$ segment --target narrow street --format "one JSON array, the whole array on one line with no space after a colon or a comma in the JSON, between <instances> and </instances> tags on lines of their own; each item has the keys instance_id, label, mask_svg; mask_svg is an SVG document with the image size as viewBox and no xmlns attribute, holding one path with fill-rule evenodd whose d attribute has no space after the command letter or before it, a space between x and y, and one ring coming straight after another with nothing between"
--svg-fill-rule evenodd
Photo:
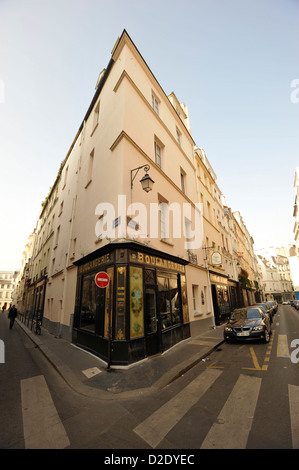
<instances>
[{"instance_id":1,"label":"narrow street","mask_svg":"<svg viewBox=\"0 0 299 470\"><path fill-rule=\"evenodd\" d=\"M230 344L224 343L204 361L200 363L170 385L161 390L154 389L146 397L123 399L103 400L91 399L77 393L69 388L41 353L17 326L9 331L7 315L0 313L0 336L5 344L5 364L0 364L1 405L0 449L46 448L91 449L148 449L168 449L172 451L186 449L286 449L299 448L299 385L298 362L299 354L291 345L292 341L299 338L299 312L288 305L280 305L272 326L273 333L269 344L255 342ZM41 409L48 409L45 422L40 421Z\"/></svg>"}]
</instances>

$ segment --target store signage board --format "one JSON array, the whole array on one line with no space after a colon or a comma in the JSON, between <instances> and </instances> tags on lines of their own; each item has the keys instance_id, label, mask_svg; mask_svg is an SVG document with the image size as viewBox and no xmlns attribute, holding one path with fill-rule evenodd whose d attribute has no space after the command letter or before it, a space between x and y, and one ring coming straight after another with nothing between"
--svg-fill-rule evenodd
<instances>
[{"instance_id":1,"label":"store signage board","mask_svg":"<svg viewBox=\"0 0 299 470\"><path fill-rule=\"evenodd\" d=\"M213 266L217 266L222 264L222 257L220 253L218 252L213 252L211 256L211 263Z\"/></svg>"},{"instance_id":2,"label":"store signage board","mask_svg":"<svg viewBox=\"0 0 299 470\"><path fill-rule=\"evenodd\" d=\"M105 272L98 272L95 277L95 281L96 285L100 288L105 288L109 285L110 279L109 275Z\"/></svg>"}]
</instances>

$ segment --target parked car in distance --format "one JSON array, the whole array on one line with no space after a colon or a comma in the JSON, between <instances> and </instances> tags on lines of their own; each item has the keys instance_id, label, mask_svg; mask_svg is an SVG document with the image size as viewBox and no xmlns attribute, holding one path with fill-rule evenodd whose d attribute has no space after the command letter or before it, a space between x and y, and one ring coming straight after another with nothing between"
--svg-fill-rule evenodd
<instances>
[{"instance_id":1,"label":"parked car in distance","mask_svg":"<svg viewBox=\"0 0 299 470\"><path fill-rule=\"evenodd\" d=\"M297 308L295 309L299 310L299 300L295 300L293 304L294 308Z\"/></svg>"},{"instance_id":2,"label":"parked car in distance","mask_svg":"<svg viewBox=\"0 0 299 470\"><path fill-rule=\"evenodd\" d=\"M278 305L277 301L268 301L267 303L271 304L273 308L274 314L276 313L278 308Z\"/></svg>"},{"instance_id":3,"label":"parked car in distance","mask_svg":"<svg viewBox=\"0 0 299 470\"><path fill-rule=\"evenodd\" d=\"M287 300L286 300L282 302L282 305L288 305L291 303Z\"/></svg>"},{"instance_id":4,"label":"parked car in distance","mask_svg":"<svg viewBox=\"0 0 299 470\"><path fill-rule=\"evenodd\" d=\"M271 301L267 301L266 303L269 307L271 311L271 315L273 319L274 314L276 313L274 305L275 304Z\"/></svg>"},{"instance_id":5,"label":"parked car in distance","mask_svg":"<svg viewBox=\"0 0 299 470\"><path fill-rule=\"evenodd\" d=\"M271 332L270 317L264 313L262 309L257 306L251 306L233 310L227 323L224 327L224 338L226 341L237 340L262 340L268 343L270 339Z\"/></svg>"},{"instance_id":6,"label":"parked car in distance","mask_svg":"<svg viewBox=\"0 0 299 470\"><path fill-rule=\"evenodd\" d=\"M262 304L257 304L252 306L253 307L258 307L258 308L262 309L263 312L267 315L268 315L271 320L269 313L268 314L268 309Z\"/></svg>"},{"instance_id":7,"label":"parked car in distance","mask_svg":"<svg viewBox=\"0 0 299 470\"><path fill-rule=\"evenodd\" d=\"M273 321L273 317L274 315L272 307L269 304L268 306L266 301L265 303L258 303L257 306L260 307L260 306L265 308L268 315L270 319L271 324Z\"/></svg>"}]
</instances>

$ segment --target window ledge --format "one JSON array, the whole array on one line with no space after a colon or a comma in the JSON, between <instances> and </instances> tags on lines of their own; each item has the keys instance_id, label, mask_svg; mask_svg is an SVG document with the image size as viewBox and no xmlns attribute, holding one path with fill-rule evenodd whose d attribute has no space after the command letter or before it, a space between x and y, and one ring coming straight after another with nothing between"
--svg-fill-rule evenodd
<instances>
[{"instance_id":1,"label":"window ledge","mask_svg":"<svg viewBox=\"0 0 299 470\"><path fill-rule=\"evenodd\" d=\"M170 240L161 238L160 241L170 246L174 246L174 245Z\"/></svg>"},{"instance_id":2,"label":"window ledge","mask_svg":"<svg viewBox=\"0 0 299 470\"><path fill-rule=\"evenodd\" d=\"M90 135L91 138L97 128L99 124L100 123L97 123L92 131Z\"/></svg>"}]
</instances>

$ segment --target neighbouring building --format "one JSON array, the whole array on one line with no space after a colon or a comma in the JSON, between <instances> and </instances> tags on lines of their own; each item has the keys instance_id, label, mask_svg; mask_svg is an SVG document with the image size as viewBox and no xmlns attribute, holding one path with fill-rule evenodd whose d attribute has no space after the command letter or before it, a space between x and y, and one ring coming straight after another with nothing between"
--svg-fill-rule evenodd
<instances>
[{"instance_id":1,"label":"neighbouring building","mask_svg":"<svg viewBox=\"0 0 299 470\"><path fill-rule=\"evenodd\" d=\"M289 249L286 247L275 248L275 246L256 250L256 251L260 272L262 277L261 281L263 284L266 300L275 300L280 303L294 299L294 290L289 262Z\"/></svg>"},{"instance_id":2,"label":"neighbouring building","mask_svg":"<svg viewBox=\"0 0 299 470\"><path fill-rule=\"evenodd\" d=\"M241 302L245 306L252 305L263 300L263 290L260 284L261 279L258 267L258 263L255 252L253 247L254 241L249 232L239 211L233 213L235 224L237 243L239 250L237 254L239 265L239 292L242 298Z\"/></svg>"},{"instance_id":3,"label":"neighbouring building","mask_svg":"<svg viewBox=\"0 0 299 470\"><path fill-rule=\"evenodd\" d=\"M13 294L13 301L17 308L23 315L28 313L31 306L27 305L28 299L28 287L30 283L30 275L31 259L34 245L35 237L35 229L29 236L23 252L19 271L15 281L15 286Z\"/></svg>"},{"instance_id":4,"label":"neighbouring building","mask_svg":"<svg viewBox=\"0 0 299 470\"><path fill-rule=\"evenodd\" d=\"M0 306L1 310L5 310L9 308L13 301L13 291L14 293L16 279L18 275L18 271L8 271L2 270L4 271L0 271Z\"/></svg>"},{"instance_id":5,"label":"neighbouring building","mask_svg":"<svg viewBox=\"0 0 299 470\"><path fill-rule=\"evenodd\" d=\"M25 322L42 315L44 327L57 336L61 336L97 355L112 366L125 366L167 349L205 328L223 323L233 308L245 304L240 292L240 268L247 268L250 287L253 299L257 291L255 262L252 252L252 239L225 203L214 172L203 150L197 146L192 137L188 107L172 92L167 96L125 30L114 46L108 66L100 73L93 98L48 195L42 205L35 231L33 248L23 268L24 289L19 291ZM240 261L241 250L244 255Z\"/></svg>"},{"instance_id":6,"label":"neighbouring building","mask_svg":"<svg viewBox=\"0 0 299 470\"><path fill-rule=\"evenodd\" d=\"M291 250L289 260L290 265L294 284L295 298L299 300L299 213L298 209L299 201L299 167L297 167L295 171L294 188L295 194L295 198L293 214L294 220L295 218L293 233L294 231L294 237L295 243Z\"/></svg>"}]
</instances>

